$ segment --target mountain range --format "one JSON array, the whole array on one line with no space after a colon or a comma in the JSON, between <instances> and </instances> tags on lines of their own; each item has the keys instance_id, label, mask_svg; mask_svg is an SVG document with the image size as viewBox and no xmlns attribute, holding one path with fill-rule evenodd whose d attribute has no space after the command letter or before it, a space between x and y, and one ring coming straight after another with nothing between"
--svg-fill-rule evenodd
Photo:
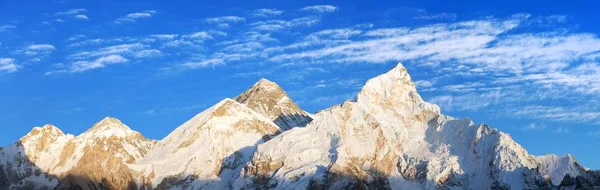
<instances>
[{"instance_id":1,"label":"mountain range","mask_svg":"<svg viewBox=\"0 0 600 190\"><path fill-rule=\"evenodd\" d=\"M600 172L586 169L571 155L551 155L535 156L530 154L507 134L485 124L476 124L468 118L459 119L443 115L437 105L426 102L421 98L406 68L400 63L388 72L368 80L355 98L313 114L303 111L278 84L263 78L237 97L224 99L185 122L162 140L152 140L133 130L116 118L106 117L78 136L63 133L60 129L50 124L34 128L16 143L0 149L0 189L388 189L600 189Z\"/></svg>"}]
</instances>

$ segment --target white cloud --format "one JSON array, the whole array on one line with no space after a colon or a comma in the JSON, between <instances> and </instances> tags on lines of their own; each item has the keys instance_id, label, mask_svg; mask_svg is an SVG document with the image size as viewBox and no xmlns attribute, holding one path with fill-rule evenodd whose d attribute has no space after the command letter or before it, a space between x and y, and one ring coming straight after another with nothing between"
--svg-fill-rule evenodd
<instances>
[{"instance_id":1,"label":"white cloud","mask_svg":"<svg viewBox=\"0 0 600 190\"><path fill-rule=\"evenodd\" d=\"M110 39L102 38L98 38L94 39L90 39L77 42L73 43L68 45L68 47L76 47L89 46L102 44L106 44L119 42L123 42L124 40L125 39L117 38L108 38ZM81 38L86 38L81 36L80 37L76 37L72 39L73 41L78 40Z\"/></svg>"},{"instance_id":2,"label":"white cloud","mask_svg":"<svg viewBox=\"0 0 600 190\"><path fill-rule=\"evenodd\" d=\"M280 15L284 12L283 10L271 9L259 9L252 12L252 15L256 17L267 17Z\"/></svg>"},{"instance_id":3,"label":"white cloud","mask_svg":"<svg viewBox=\"0 0 600 190\"><path fill-rule=\"evenodd\" d=\"M255 77L264 77L270 75L271 75L272 71L266 70L262 71L258 71L246 72L236 73L232 75L232 77L237 78Z\"/></svg>"},{"instance_id":4,"label":"white cloud","mask_svg":"<svg viewBox=\"0 0 600 190\"><path fill-rule=\"evenodd\" d=\"M8 73L16 72L18 69L18 67L13 58L0 58L0 71Z\"/></svg>"},{"instance_id":5,"label":"white cloud","mask_svg":"<svg viewBox=\"0 0 600 190\"><path fill-rule=\"evenodd\" d=\"M150 46L139 43L133 43L129 44L123 44L108 46L97 49L90 51L83 51L72 54L68 57L71 59L88 59L103 56L114 54L127 54L147 49L150 48L148 47Z\"/></svg>"},{"instance_id":6,"label":"white cloud","mask_svg":"<svg viewBox=\"0 0 600 190\"><path fill-rule=\"evenodd\" d=\"M85 15L81 14L79 15L75 15L74 18L81 20L89 20L89 18Z\"/></svg>"},{"instance_id":7,"label":"white cloud","mask_svg":"<svg viewBox=\"0 0 600 190\"><path fill-rule=\"evenodd\" d=\"M89 12L88 11L87 9L71 9L71 10L60 12L55 13L56 16L70 17L76 19L83 20L87 20L89 19L87 15L85 13ZM64 22L64 20L62 19L56 19L53 21L60 22Z\"/></svg>"},{"instance_id":8,"label":"white cloud","mask_svg":"<svg viewBox=\"0 0 600 190\"><path fill-rule=\"evenodd\" d=\"M140 12L130 13L114 21L115 24L120 24L126 22L135 22L139 19L145 18L149 18L156 14L156 11L152 10L147 10L149 11Z\"/></svg>"},{"instance_id":9,"label":"white cloud","mask_svg":"<svg viewBox=\"0 0 600 190\"><path fill-rule=\"evenodd\" d=\"M195 32L190 34L184 35L181 37L184 38L195 39L200 40L213 39L213 37L206 32L205 31L201 31L199 32Z\"/></svg>"},{"instance_id":10,"label":"white cloud","mask_svg":"<svg viewBox=\"0 0 600 190\"><path fill-rule=\"evenodd\" d=\"M416 19L434 20L456 20L457 16L456 14L452 13L437 13L439 14L434 14L422 15L414 17Z\"/></svg>"},{"instance_id":11,"label":"white cloud","mask_svg":"<svg viewBox=\"0 0 600 190\"><path fill-rule=\"evenodd\" d=\"M163 52L159 51L161 50L153 49L146 49L148 50L144 50L138 51L133 53L133 56L137 58L145 58L158 57L163 55Z\"/></svg>"},{"instance_id":12,"label":"white cloud","mask_svg":"<svg viewBox=\"0 0 600 190\"><path fill-rule=\"evenodd\" d=\"M133 19L142 18L148 18L152 16L152 14L150 13L145 12L141 13L131 13L125 16L127 18Z\"/></svg>"},{"instance_id":13,"label":"white cloud","mask_svg":"<svg viewBox=\"0 0 600 190\"><path fill-rule=\"evenodd\" d=\"M55 48L53 45L47 44L33 44L28 46L26 46L23 50L17 51L24 55L29 56L44 56L50 54L53 50L54 52Z\"/></svg>"},{"instance_id":14,"label":"white cloud","mask_svg":"<svg viewBox=\"0 0 600 190\"><path fill-rule=\"evenodd\" d=\"M562 126L558 127L555 131L557 133L561 134L570 133L571 131L570 129Z\"/></svg>"},{"instance_id":15,"label":"white cloud","mask_svg":"<svg viewBox=\"0 0 600 190\"><path fill-rule=\"evenodd\" d=\"M175 34L157 34L155 35L151 35L152 38L155 38L161 40L170 40L174 39L179 35Z\"/></svg>"},{"instance_id":16,"label":"white cloud","mask_svg":"<svg viewBox=\"0 0 600 190\"><path fill-rule=\"evenodd\" d=\"M360 30L353 29L349 28L346 28L342 29L330 29L324 30L308 35L307 38L311 38L313 37L320 38L339 39L346 39L357 35L362 33L362 31Z\"/></svg>"},{"instance_id":17,"label":"white cloud","mask_svg":"<svg viewBox=\"0 0 600 190\"><path fill-rule=\"evenodd\" d=\"M510 111L510 113L516 116L526 117L529 118L548 119L556 121L567 121L581 123L600 123L600 111L576 110L578 109L569 108L554 106L525 106L525 107L518 109Z\"/></svg>"},{"instance_id":18,"label":"white cloud","mask_svg":"<svg viewBox=\"0 0 600 190\"><path fill-rule=\"evenodd\" d=\"M34 45L30 45L26 48L29 50L36 51L48 51L55 50L55 47L53 45L45 44L32 44Z\"/></svg>"},{"instance_id":19,"label":"white cloud","mask_svg":"<svg viewBox=\"0 0 600 190\"><path fill-rule=\"evenodd\" d=\"M523 127L522 129L525 130L542 130L547 128L547 126L543 124L532 123L528 125Z\"/></svg>"},{"instance_id":20,"label":"white cloud","mask_svg":"<svg viewBox=\"0 0 600 190\"><path fill-rule=\"evenodd\" d=\"M77 41L68 47L80 50L68 57L70 65L63 67L64 72L80 72L96 68L102 68L111 63L107 57L121 62L152 57L178 55L170 69L186 70L229 64L233 62L264 62L310 68L316 66L310 64L387 64L402 61L409 67L427 70L426 74L442 78L442 80L426 80L416 81L417 86L428 91L439 92L437 96L426 98L441 105L444 110L491 110L511 116L544 119L559 121L600 123L600 115L591 100L585 102L585 97L597 98L600 93L600 44L600 38L594 34L556 30L537 32L517 29L535 24L528 15L516 15L505 19L487 17L482 19L450 23L435 24L416 27L399 27L381 28L350 26L339 28L327 28L319 31L309 28L322 20L318 16L289 19L270 19L249 23L243 17L231 16L209 18L204 21L217 26L230 23L241 23L240 30L227 33L211 30L182 34L159 34L136 38L92 39ZM514 106L543 104L539 101L569 101L574 103L553 112L554 105L544 105L547 109L516 110ZM421 19L448 19L446 13L430 14L422 12L412 16ZM310 6L302 10L316 12L336 11L335 7ZM145 18L155 13L148 12L144 14L130 14L130 19ZM546 22L566 22L559 15L552 18L540 19ZM250 12L277 15L278 10L270 9ZM460 83L449 79L456 77L460 77ZM227 41L214 41L225 36ZM250 75L265 73L249 71ZM303 78L299 71L295 77ZM344 81L352 87L352 81Z\"/></svg>"},{"instance_id":21,"label":"white cloud","mask_svg":"<svg viewBox=\"0 0 600 190\"><path fill-rule=\"evenodd\" d=\"M211 66L222 65L226 63L221 59L216 58L214 59L210 59L198 61L192 62L187 62L182 65L183 67L191 69Z\"/></svg>"},{"instance_id":22,"label":"white cloud","mask_svg":"<svg viewBox=\"0 0 600 190\"><path fill-rule=\"evenodd\" d=\"M86 38L88 37L82 34L77 34L79 35L75 35L67 39L68 41L72 41L79 40L85 38Z\"/></svg>"},{"instance_id":23,"label":"white cloud","mask_svg":"<svg viewBox=\"0 0 600 190\"><path fill-rule=\"evenodd\" d=\"M106 65L113 64L128 62L129 60L119 55L109 55L107 56L100 57L92 61L78 61L73 63L68 69L69 70L63 70L63 72L81 72L96 69L105 67Z\"/></svg>"},{"instance_id":24,"label":"white cloud","mask_svg":"<svg viewBox=\"0 0 600 190\"><path fill-rule=\"evenodd\" d=\"M427 88L432 87L435 83L431 81L423 80L418 80L420 81L416 81L414 82L417 87L422 88Z\"/></svg>"},{"instance_id":25,"label":"white cloud","mask_svg":"<svg viewBox=\"0 0 600 190\"><path fill-rule=\"evenodd\" d=\"M10 30L8 29L13 29L17 27L13 25L1 25L0 28L0 32L4 32Z\"/></svg>"},{"instance_id":26,"label":"white cloud","mask_svg":"<svg viewBox=\"0 0 600 190\"><path fill-rule=\"evenodd\" d=\"M593 136L597 136L600 137L600 128L599 130L588 133ZM569 132L568 130L567 132Z\"/></svg>"},{"instance_id":27,"label":"white cloud","mask_svg":"<svg viewBox=\"0 0 600 190\"><path fill-rule=\"evenodd\" d=\"M285 29L289 29L295 27L300 27L305 26L303 27L311 26L319 22L321 20L317 17L299 17L301 18L297 18L290 20L273 20L261 21L248 24L252 29L254 31L265 32L271 32L280 31Z\"/></svg>"},{"instance_id":28,"label":"white cloud","mask_svg":"<svg viewBox=\"0 0 600 190\"><path fill-rule=\"evenodd\" d=\"M223 23L231 23L244 22L245 20L245 18L237 16L224 16L220 17L207 18L204 20L208 23L218 23L216 24Z\"/></svg>"},{"instance_id":29,"label":"white cloud","mask_svg":"<svg viewBox=\"0 0 600 190\"><path fill-rule=\"evenodd\" d=\"M56 15L70 15L70 16L88 12L88 10L86 9L73 9L66 11L62 12L58 12L54 14Z\"/></svg>"},{"instance_id":30,"label":"white cloud","mask_svg":"<svg viewBox=\"0 0 600 190\"><path fill-rule=\"evenodd\" d=\"M411 7L402 7L398 8L394 8L386 11L384 14L389 17L394 16L399 16L398 13L401 13L414 15L413 17L414 19L431 20L455 20L458 16L454 13L435 13L433 14L429 13L424 9L417 8ZM399 15L402 16L406 16L404 15Z\"/></svg>"},{"instance_id":31,"label":"white cloud","mask_svg":"<svg viewBox=\"0 0 600 190\"><path fill-rule=\"evenodd\" d=\"M335 12L337 9L337 7L330 5L315 5L313 6L308 6L300 9L300 10L305 11L316 12L320 13Z\"/></svg>"},{"instance_id":32,"label":"white cloud","mask_svg":"<svg viewBox=\"0 0 600 190\"><path fill-rule=\"evenodd\" d=\"M84 47L85 50L76 52L68 56L70 64L68 65L56 65L53 70L46 73L45 75L61 73L77 73L106 67L108 65L119 63L130 62L128 58L145 59L168 55L161 51L147 44L141 43L145 38L132 40L138 40L141 42L111 45L103 45L106 40L96 39L84 43L89 45ZM124 40L120 40L118 41L110 41L110 43L119 42ZM79 47L78 45L73 47Z\"/></svg>"},{"instance_id":33,"label":"white cloud","mask_svg":"<svg viewBox=\"0 0 600 190\"><path fill-rule=\"evenodd\" d=\"M368 30L343 40L332 36L321 36L317 41L307 41L306 38L293 46L274 47L267 59L272 62L331 63L386 63L402 61L417 66L430 68L440 75L451 77L459 76L482 81L463 84L441 84L430 89L451 94L432 98L433 102L440 104L444 110L474 110L507 103L532 102L536 100L563 99L586 94L600 94L600 68L597 56L590 56L600 51L600 39L594 35L583 33L508 33L529 17L525 15L517 15L506 20L488 19L445 24L438 24L414 28L389 28ZM552 119L567 119L562 117L556 117ZM595 114L587 113L588 117Z\"/></svg>"},{"instance_id":34,"label":"white cloud","mask_svg":"<svg viewBox=\"0 0 600 190\"><path fill-rule=\"evenodd\" d=\"M141 113L149 115L166 114L177 112L186 111L197 111L202 109L206 107L206 104L198 104L194 105L187 106L173 107L167 107L159 109L151 109L141 112Z\"/></svg>"}]
</instances>

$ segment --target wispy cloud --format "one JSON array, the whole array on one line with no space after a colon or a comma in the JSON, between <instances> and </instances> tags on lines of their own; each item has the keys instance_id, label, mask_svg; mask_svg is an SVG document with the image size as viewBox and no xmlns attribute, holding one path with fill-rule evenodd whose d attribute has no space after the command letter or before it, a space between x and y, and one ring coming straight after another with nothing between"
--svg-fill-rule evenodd
<instances>
[{"instance_id":1,"label":"wispy cloud","mask_svg":"<svg viewBox=\"0 0 600 190\"><path fill-rule=\"evenodd\" d=\"M295 27L307 26L311 26L319 22L321 20L317 17L299 17L301 18L297 18L290 20L272 20L262 21L251 23L249 25L253 31L272 32L279 31Z\"/></svg>"},{"instance_id":2,"label":"wispy cloud","mask_svg":"<svg viewBox=\"0 0 600 190\"><path fill-rule=\"evenodd\" d=\"M52 45L48 44L32 44L34 45L30 45L26 48L29 50L34 51L51 51L55 49L56 48Z\"/></svg>"},{"instance_id":3,"label":"wispy cloud","mask_svg":"<svg viewBox=\"0 0 600 190\"><path fill-rule=\"evenodd\" d=\"M432 20L456 20L457 16L457 14L453 13L430 13L424 9L417 8L411 7L402 7L398 8L395 8L387 10L384 14L384 15L389 17L394 16L398 16L398 14L402 14L402 16L406 15L407 14L413 18L413 19Z\"/></svg>"},{"instance_id":4,"label":"wispy cloud","mask_svg":"<svg viewBox=\"0 0 600 190\"><path fill-rule=\"evenodd\" d=\"M372 63L376 64L402 61L415 66L430 69L438 76L449 78L459 77L473 80L462 84L451 84L443 83L435 84L429 91L442 91L449 94L431 98L430 100L441 105L446 110L475 110L507 103L532 102L544 100L558 100L585 95L592 97L600 94L600 55L600 39L596 35L585 33L570 33L550 31L531 33L511 32L520 27L530 27L529 15L516 15L507 19L488 19L468 21L446 24L437 24L413 28L388 28L339 30L355 32L338 32L334 35L312 35L316 40L308 41L306 37L300 42L278 47L268 47L273 50L267 60L275 63L288 62L321 64L326 63ZM551 120L574 120L578 117L557 114L551 115L545 114ZM590 118L597 118L595 112L579 111L587 118L578 118L590 122ZM590 103L580 102L586 105Z\"/></svg>"},{"instance_id":5,"label":"wispy cloud","mask_svg":"<svg viewBox=\"0 0 600 190\"><path fill-rule=\"evenodd\" d=\"M268 17L280 15L284 12L283 10L271 9L259 9L252 12L252 16L259 17Z\"/></svg>"},{"instance_id":6,"label":"wispy cloud","mask_svg":"<svg viewBox=\"0 0 600 190\"><path fill-rule=\"evenodd\" d=\"M13 29L17 27L13 25L0 25L0 32L5 32L11 29Z\"/></svg>"},{"instance_id":7,"label":"wispy cloud","mask_svg":"<svg viewBox=\"0 0 600 190\"><path fill-rule=\"evenodd\" d=\"M135 22L139 19L145 18L149 18L156 14L156 11L152 10L146 10L148 11L130 13L114 21L114 23L119 24L121 24L125 22Z\"/></svg>"},{"instance_id":8,"label":"wispy cloud","mask_svg":"<svg viewBox=\"0 0 600 190\"><path fill-rule=\"evenodd\" d=\"M67 56L66 64L57 64L52 70L47 72L46 75L64 73L78 73L103 68L109 65L128 62L132 60L140 60L164 56L166 54L158 49L156 49L149 45L142 43L144 39L122 39L116 40L95 39L91 40L85 40L70 47L78 48L82 45L85 50L77 51ZM118 43L125 41L138 41L140 42L128 43ZM106 45L106 43L112 44L114 45Z\"/></svg>"},{"instance_id":9,"label":"wispy cloud","mask_svg":"<svg viewBox=\"0 0 600 190\"><path fill-rule=\"evenodd\" d=\"M432 87L435 83L431 81L423 80L418 80L420 81L415 81L415 85L420 88L427 88Z\"/></svg>"},{"instance_id":10,"label":"wispy cloud","mask_svg":"<svg viewBox=\"0 0 600 190\"><path fill-rule=\"evenodd\" d=\"M220 65L222 65L226 63L222 60L224 59L216 58L212 58L214 59L208 59L199 61L191 62L187 62L181 65L183 66L183 67L191 69L206 67Z\"/></svg>"},{"instance_id":11,"label":"wispy cloud","mask_svg":"<svg viewBox=\"0 0 600 190\"><path fill-rule=\"evenodd\" d=\"M556 127L555 133L563 134L568 133L572 132L571 131L570 129L562 126L561 126L557 128Z\"/></svg>"},{"instance_id":12,"label":"wispy cloud","mask_svg":"<svg viewBox=\"0 0 600 190\"><path fill-rule=\"evenodd\" d=\"M200 40L213 39L213 38L209 33L204 31L199 31L201 32L196 32L189 34L183 35L182 38L195 39Z\"/></svg>"},{"instance_id":13,"label":"wispy cloud","mask_svg":"<svg viewBox=\"0 0 600 190\"><path fill-rule=\"evenodd\" d=\"M18 67L13 58L0 58L0 71L7 73L9 73L16 72L18 69Z\"/></svg>"},{"instance_id":14,"label":"wispy cloud","mask_svg":"<svg viewBox=\"0 0 600 190\"><path fill-rule=\"evenodd\" d=\"M188 106L172 107L168 107L157 109L152 109L146 110L142 112L141 113L149 115L170 114L171 113L180 112L184 112L189 111L198 112L207 107L206 104L197 104Z\"/></svg>"},{"instance_id":15,"label":"wispy cloud","mask_svg":"<svg viewBox=\"0 0 600 190\"><path fill-rule=\"evenodd\" d=\"M457 16L456 14L452 13L440 13L436 14L432 14L422 15L414 17L416 19L434 20L456 20Z\"/></svg>"},{"instance_id":16,"label":"wispy cloud","mask_svg":"<svg viewBox=\"0 0 600 190\"><path fill-rule=\"evenodd\" d=\"M83 9L79 8L81 9L73 9L66 11L62 12L58 12L54 14L57 16L64 16L73 18L81 20L87 20L89 19L87 15L85 13L89 12L88 11L87 9Z\"/></svg>"},{"instance_id":17,"label":"wispy cloud","mask_svg":"<svg viewBox=\"0 0 600 190\"><path fill-rule=\"evenodd\" d=\"M300 10L305 11L321 13L336 12L338 8L336 6L330 5L316 5L312 6L308 6L300 9Z\"/></svg>"},{"instance_id":18,"label":"wispy cloud","mask_svg":"<svg viewBox=\"0 0 600 190\"><path fill-rule=\"evenodd\" d=\"M151 37L159 40L170 40L174 39L179 35L175 34L158 34L154 35L149 36Z\"/></svg>"},{"instance_id":19,"label":"wispy cloud","mask_svg":"<svg viewBox=\"0 0 600 190\"><path fill-rule=\"evenodd\" d=\"M241 22L245 21L245 18L236 16L223 16L221 17L217 17L209 18L205 19L206 22L210 23L214 23L231 22L229 23Z\"/></svg>"},{"instance_id":20,"label":"wispy cloud","mask_svg":"<svg viewBox=\"0 0 600 190\"><path fill-rule=\"evenodd\" d=\"M146 45L139 43L132 43L128 44L122 44L103 47L92 51L83 51L75 53L69 56L70 59L85 59L103 56L114 54L127 54L139 51L145 50L151 48L147 45Z\"/></svg>"},{"instance_id":21,"label":"wispy cloud","mask_svg":"<svg viewBox=\"0 0 600 190\"><path fill-rule=\"evenodd\" d=\"M548 127L544 124L542 124L532 123L528 125L523 127L522 130L542 130L547 128Z\"/></svg>"},{"instance_id":22,"label":"wispy cloud","mask_svg":"<svg viewBox=\"0 0 600 190\"><path fill-rule=\"evenodd\" d=\"M132 55L137 58L149 58L162 56L164 53L162 51L155 49L144 49L146 50L141 50L133 53Z\"/></svg>"},{"instance_id":23,"label":"wispy cloud","mask_svg":"<svg viewBox=\"0 0 600 190\"><path fill-rule=\"evenodd\" d=\"M549 106L526 106L511 112L513 115L529 118L549 119L556 121L567 121L583 123L593 123L600 124L600 112L598 111L576 110L563 107Z\"/></svg>"},{"instance_id":24,"label":"wispy cloud","mask_svg":"<svg viewBox=\"0 0 600 190\"><path fill-rule=\"evenodd\" d=\"M417 68L423 71L417 73L430 75L436 78L415 81L420 90L427 91L437 95L425 99L441 105L443 110L471 111L493 111L513 117L524 117L569 122L599 123L600 116L593 102L576 99L592 99L600 94L600 48L600 38L593 34L570 31L566 29L550 29L543 31L520 30L531 26L566 22L564 18L555 15L551 18L537 17L522 14L504 18L486 17L481 19L426 25L415 27L398 27L380 28L369 25L334 28L315 27L323 18L316 16L274 19L253 14L258 13L277 15L277 10L253 10L251 22L242 17L230 16L208 18L203 21L211 25L206 28L201 28L194 32L157 34L139 37L123 37L88 39L84 37L69 40L68 48L76 49L62 65L55 68L55 72L82 72L105 67L109 65L157 57L178 56L160 71L180 71L227 65L244 62L272 64L282 67L295 67L286 72L294 73L293 80L298 80L317 71L302 72L302 68L318 68L338 64L386 64L401 61L410 68ZM415 10L411 16L416 19L453 20L440 15L452 13L428 13L423 10ZM247 77L259 75L276 75L274 71L266 72L248 71L232 75L236 77ZM326 83L312 83L314 87L336 85L341 88L334 80ZM313 6L302 9L313 12L327 12ZM237 28L214 29L234 23L238 23ZM356 86L356 81L338 81L348 86ZM573 102L573 105L552 105L556 102ZM525 109L520 105L539 106ZM456 82L455 78L461 78L460 83ZM330 7L323 10L337 10ZM132 17L147 18L139 15Z\"/></svg>"},{"instance_id":25,"label":"wispy cloud","mask_svg":"<svg viewBox=\"0 0 600 190\"><path fill-rule=\"evenodd\" d=\"M231 24L234 23L245 22L246 19L244 17L234 16L223 16L219 17L215 17L209 18L204 19L206 23L213 24L214 24L221 28L227 28L231 27Z\"/></svg>"},{"instance_id":26,"label":"wispy cloud","mask_svg":"<svg viewBox=\"0 0 600 190\"><path fill-rule=\"evenodd\" d=\"M81 20L89 20L89 19L87 15L79 14L81 15L76 15L72 18L75 18Z\"/></svg>"},{"instance_id":27,"label":"wispy cloud","mask_svg":"<svg viewBox=\"0 0 600 190\"><path fill-rule=\"evenodd\" d=\"M77 61L73 63L69 66L60 65L56 65L59 67L55 69L57 70L50 71L45 73L45 75L50 75L60 73L73 73L82 72L95 69L103 68L108 65L128 62L129 60L119 55L108 55L106 56L100 57L92 61Z\"/></svg>"},{"instance_id":28,"label":"wispy cloud","mask_svg":"<svg viewBox=\"0 0 600 190\"><path fill-rule=\"evenodd\" d=\"M600 128L599 130L588 133L593 136L600 136Z\"/></svg>"},{"instance_id":29,"label":"wispy cloud","mask_svg":"<svg viewBox=\"0 0 600 190\"><path fill-rule=\"evenodd\" d=\"M17 52L23 55L30 57L35 57L40 58L48 55L55 50L55 47L53 45L47 44L32 44L27 46L21 50L18 50Z\"/></svg>"},{"instance_id":30,"label":"wispy cloud","mask_svg":"<svg viewBox=\"0 0 600 190\"><path fill-rule=\"evenodd\" d=\"M72 9L67 11L61 12L54 13L56 14L54 15L77 15L79 14L88 12L88 10L87 9L83 9L79 8L81 9Z\"/></svg>"}]
</instances>

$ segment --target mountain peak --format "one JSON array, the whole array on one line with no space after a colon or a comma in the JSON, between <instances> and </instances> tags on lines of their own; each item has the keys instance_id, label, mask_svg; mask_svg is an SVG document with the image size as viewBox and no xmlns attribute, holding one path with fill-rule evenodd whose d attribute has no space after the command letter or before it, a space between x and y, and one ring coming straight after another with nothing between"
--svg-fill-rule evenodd
<instances>
[{"instance_id":1,"label":"mountain peak","mask_svg":"<svg viewBox=\"0 0 600 190\"><path fill-rule=\"evenodd\" d=\"M244 105L270 119L275 122L278 126L284 130L290 129L294 127L304 126L312 120L287 94L278 84L267 79L262 78L246 91L235 98L236 101Z\"/></svg>"},{"instance_id":2,"label":"mountain peak","mask_svg":"<svg viewBox=\"0 0 600 190\"><path fill-rule=\"evenodd\" d=\"M32 136L41 135L39 134L46 136L63 136L65 135L60 129L55 126L51 124L47 124L42 127L35 127L25 136Z\"/></svg>"},{"instance_id":3,"label":"mountain peak","mask_svg":"<svg viewBox=\"0 0 600 190\"><path fill-rule=\"evenodd\" d=\"M280 86L276 83L269 80L265 78L261 78L253 85L251 89L253 88L256 89L260 89L264 91L270 91L274 92L283 91Z\"/></svg>"},{"instance_id":4,"label":"mountain peak","mask_svg":"<svg viewBox=\"0 0 600 190\"><path fill-rule=\"evenodd\" d=\"M395 67L386 73L378 76L367 81L365 85L359 93L357 97L357 102L366 101L365 103L371 103L384 101L385 102L394 103L405 102L407 101L417 103L423 102L422 98L418 95L415 85L407 71L407 69L400 62ZM372 105L378 105L377 103Z\"/></svg>"},{"instance_id":5,"label":"mountain peak","mask_svg":"<svg viewBox=\"0 0 600 190\"><path fill-rule=\"evenodd\" d=\"M124 124L118 119L110 117L105 117L105 118L93 125L94 126L80 136L96 137L100 138L105 137L109 137L113 136L120 137L130 136L131 135L136 134L136 132L132 130L126 125Z\"/></svg>"},{"instance_id":6,"label":"mountain peak","mask_svg":"<svg viewBox=\"0 0 600 190\"><path fill-rule=\"evenodd\" d=\"M277 84L265 78L262 78L258 80L257 83L258 84Z\"/></svg>"}]
</instances>

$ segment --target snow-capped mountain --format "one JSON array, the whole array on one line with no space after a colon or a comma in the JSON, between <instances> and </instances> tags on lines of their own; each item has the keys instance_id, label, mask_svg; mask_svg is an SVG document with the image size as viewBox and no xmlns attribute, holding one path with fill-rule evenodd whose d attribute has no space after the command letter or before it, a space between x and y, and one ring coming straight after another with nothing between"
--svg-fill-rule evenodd
<instances>
[{"instance_id":1,"label":"snow-capped mountain","mask_svg":"<svg viewBox=\"0 0 600 190\"><path fill-rule=\"evenodd\" d=\"M139 133L132 130L117 119L107 117L94 125L91 129L78 136L66 135L59 129L52 125L47 125L35 128L16 143L0 150L0 189L7 188L24 189L48 187L52 188L67 189L71 187L79 187L97 189L107 188L112 189L120 189L135 185L133 176L127 164L132 163L145 156L156 142L145 138Z\"/></svg>"},{"instance_id":2,"label":"snow-capped mountain","mask_svg":"<svg viewBox=\"0 0 600 190\"><path fill-rule=\"evenodd\" d=\"M354 99L321 111L314 115L309 114L298 107L276 83L262 79L234 99L225 99L190 119L160 141L149 140L114 118L106 118L79 136L68 135L51 125L35 128L16 143L0 150L0 189L249 189L345 189L349 188L410 189L589 189L600 186L600 172L585 169L571 155L561 156L552 155L532 156L508 135L484 124L476 124L468 119L457 119L441 114L438 106L423 101L405 67L400 64L386 73L369 80Z\"/></svg>"},{"instance_id":3,"label":"snow-capped mountain","mask_svg":"<svg viewBox=\"0 0 600 190\"><path fill-rule=\"evenodd\" d=\"M229 187L230 181L236 177L241 169L254 153L256 146L268 140L273 136L280 133L281 129L270 120L242 104L230 99L225 99L186 122L158 143L144 158L132 166L145 175L141 177L140 183L150 187L162 189L171 188L192 188L222 189Z\"/></svg>"},{"instance_id":4,"label":"snow-capped mountain","mask_svg":"<svg viewBox=\"0 0 600 190\"><path fill-rule=\"evenodd\" d=\"M310 124L304 128L292 129L263 144L259 145L253 157L233 185L234 188L318 189L374 188L409 189L546 189L558 186L564 174L579 175L586 172L582 167L574 167L579 164L573 159L562 160L554 156L536 157L530 155L508 135L484 124L477 125L468 119L455 119L441 114L437 106L423 101L417 92L414 84L403 65L399 64L387 73L369 80L355 99L317 113Z\"/></svg>"}]
</instances>

